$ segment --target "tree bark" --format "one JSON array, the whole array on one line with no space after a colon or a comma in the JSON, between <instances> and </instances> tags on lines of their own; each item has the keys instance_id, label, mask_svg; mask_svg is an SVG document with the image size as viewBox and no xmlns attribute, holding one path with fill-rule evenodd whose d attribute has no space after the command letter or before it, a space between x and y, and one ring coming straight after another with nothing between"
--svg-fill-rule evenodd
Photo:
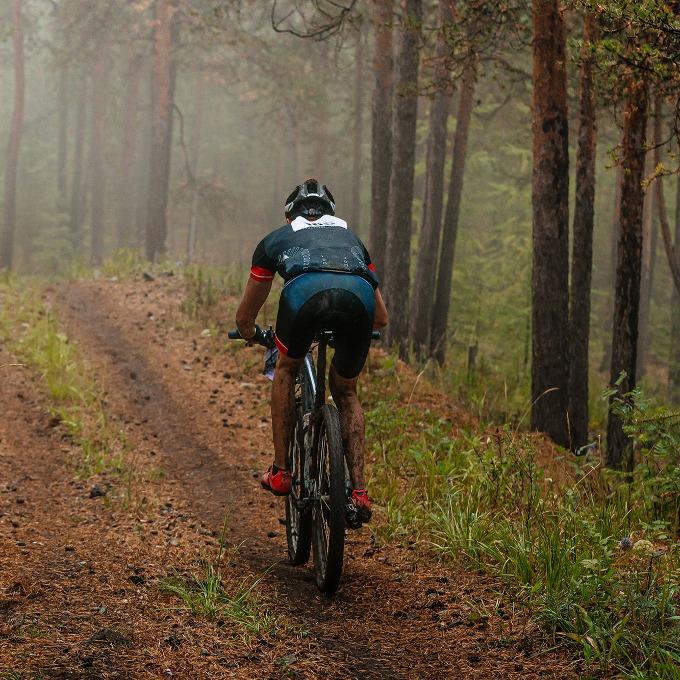
<instances>
[{"instance_id":1,"label":"tree bark","mask_svg":"<svg viewBox=\"0 0 680 680\"><path fill-rule=\"evenodd\" d=\"M88 78L86 70L82 69L80 75L80 80L77 97L74 156L73 161L73 173L71 185L70 216L70 237L73 248L76 252L80 244L80 238L83 219L84 201L85 188L83 178L83 163L84 159L87 106Z\"/></svg>"},{"instance_id":2,"label":"tree bark","mask_svg":"<svg viewBox=\"0 0 680 680\"><path fill-rule=\"evenodd\" d=\"M379 274L383 272L387 238L388 204L392 147L393 62L392 53L392 40L393 4L392 0L373 0L373 20L375 37L373 59L374 87L372 105L372 138L371 143L372 175L371 218L369 244Z\"/></svg>"},{"instance_id":3,"label":"tree bark","mask_svg":"<svg viewBox=\"0 0 680 680\"><path fill-rule=\"evenodd\" d=\"M14 60L14 81L13 112L7 149L4 184L4 206L3 215L4 219L2 237L0 243L0 269L11 270L13 261L15 228L16 224L16 195L18 167L21 139L23 131L25 100L25 75L24 38L21 0L13 0L12 7L13 48Z\"/></svg>"},{"instance_id":4,"label":"tree bark","mask_svg":"<svg viewBox=\"0 0 680 680\"><path fill-rule=\"evenodd\" d=\"M149 196L151 145L151 139L152 115L141 116L139 122L140 138L137 150L138 158L135 164L134 227L132 241L135 248L145 249ZM150 88L141 88L140 93L140 110L150 110ZM145 78L150 77L150 57L144 56L141 67L140 81L144 82Z\"/></svg>"},{"instance_id":5,"label":"tree bark","mask_svg":"<svg viewBox=\"0 0 680 680\"><path fill-rule=\"evenodd\" d=\"M434 305L432 314L430 340L430 352L440 364L444 364L446 352L446 336L450 303L452 279L465 167L470 125L475 93L477 60L476 56L472 55L465 67L463 74L458 107L456 127L452 151L452 164L449 182L447 203L441 233L441 239Z\"/></svg>"},{"instance_id":6,"label":"tree bark","mask_svg":"<svg viewBox=\"0 0 680 680\"><path fill-rule=\"evenodd\" d=\"M404 0L404 14L399 33L399 45L397 55L394 101L394 133L392 162L390 176L386 261L384 265L384 290L386 303L390 308L390 325L386 334L387 343L397 344L401 358L406 358L408 346L408 326L410 271L410 252L414 179L416 129L418 94L419 43L422 15L422 0Z\"/></svg>"},{"instance_id":7,"label":"tree bark","mask_svg":"<svg viewBox=\"0 0 680 680\"><path fill-rule=\"evenodd\" d=\"M635 388L636 371L642 248L642 218L644 195L642 183L644 174L646 133L648 110L648 84L646 80L636 80L634 76L629 76L625 92L624 131L622 144L624 173L621 193L620 226L613 326L612 355L610 377L612 386L619 380L618 391L621 396ZM623 432L622 421L618 416L610 412L608 421L606 465L616 469L633 469L632 448L627 435Z\"/></svg>"},{"instance_id":8,"label":"tree bark","mask_svg":"<svg viewBox=\"0 0 680 680\"><path fill-rule=\"evenodd\" d=\"M196 85L194 99L193 126L191 157L191 170L193 174L192 183L192 199L189 226L187 238L187 263L191 263L194 257L197 239L197 225L199 198L199 190L197 185L199 172L200 152L203 133L205 79L203 74L199 72Z\"/></svg>"},{"instance_id":9,"label":"tree bark","mask_svg":"<svg viewBox=\"0 0 680 680\"><path fill-rule=\"evenodd\" d=\"M105 189L104 150L104 130L108 89L108 75L106 51L100 48L93 70L92 99L92 110L90 134L90 160L89 164L91 187L91 263L96 266L102 263L104 255L104 211Z\"/></svg>"},{"instance_id":10,"label":"tree bark","mask_svg":"<svg viewBox=\"0 0 680 680\"><path fill-rule=\"evenodd\" d=\"M67 176L67 153L68 131L68 96L69 84L68 71L67 67L62 65L59 70L58 97L58 134L57 163L57 184L59 204L59 209L63 211L66 207L68 199Z\"/></svg>"},{"instance_id":11,"label":"tree bark","mask_svg":"<svg viewBox=\"0 0 680 680\"><path fill-rule=\"evenodd\" d=\"M353 152L352 175L351 194L352 200L350 216L352 229L360 231L361 205L363 131L364 79L364 39L365 31L361 25L357 34L357 41L355 51L354 111L353 126Z\"/></svg>"},{"instance_id":12,"label":"tree bark","mask_svg":"<svg viewBox=\"0 0 680 680\"><path fill-rule=\"evenodd\" d=\"M640 292L640 307L638 329L637 372L635 381L639 382L645 373L651 336L651 330L649 321L655 262L656 258L656 200L654 191L647 191L645 195L643 206L643 217L642 221L643 243ZM654 154L649 150L646 155L645 170L645 177L649 176L653 172Z\"/></svg>"},{"instance_id":13,"label":"tree bark","mask_svg":"<svg viewBox=\"0 0 680 680\"><path fill-rule=\"evenodd\" d=\"M660 175L655 181L655 190L656 202L664 247L674 286L675 292L680 294L680 265L678 265L678 249L679 243L676 236L675 246L673 244L670 226L665 201L662 179ZM655 142L654 151L654 163L657 168L661 163L661 149L663 105L661 97L657 95L655 103L654 138ZM680 207L676 204L676 219L680 212Z\"/></svg>"},{"instance_id":14,"label":"tree bark","mask_svg":"<svg viewBox=\"0 0 680 680\"><path fill-rule=\"evenodd\" d=\"M669 369L669 394L671 401L675 404L680 404L680 286L676 283L673 290L671 305L671 335ZM675 238L674 243L674 261L676 269L680 272L680 175L678 175L676 182Z\"/></svg>"},{"instance_id":15,"label":"tree bark","mask_svg":"<svg viewBox=\"0 0 680 680\"><path fill-rule=\"evenodd\" d=\"M570 302L570 378L569 401L571 444L574 449L587 443L589 420L588 401L589 345L594 213L596 145L597 141L596 103L593 82L593 58L590 52L593 41L597 40L599 31L596 16L588 11L584 21L584 40L581 55L580 80L580 118L576 167L575 208L574 212Z\"/></svg>"},{"instance_id":16,"label":"tree bark","mask_svg":"<svg viewBox=\"0 0 680 680\"><path fill-rule=\"evenodd\" d=\"M155 261L166 253L168 189L170 173L176 66L173 53L177 27L176 16L177 7L175 0L156 0L153 39L153 55L151 85L151 140L145 252L148 260Z\"/></svg>"},{"instance_id":17,"label":"tree bark","mask_svg":"<svg viewBox=\"0 0 680 680\"><path fill-rule=\"evenodd\" d=\"M568 193L569 173L566 75L565 30L558 0L533 0L534 45L533 50L533 178L532 195L533 217L532 328L532 397L531 428L547 433L559 445L566 447L570 444L567 419L569 376L568 346L569 314L568 291Z\"/></svg>"},{"instance_id":18,"label":"tree bark","mask_svg":"<svg viewBox=\"0 0 680 680\"><path fill-rule=\"evenodd\" d=\"M137 159L137 150L138 98L141 75L142 59L141 55L134 55L131 60L126 70L125 85L125 92L123 106L123 128L121 132L120 162L117 194L116 247L120 249L133 245L131 239L134 210L134 203L131 199L135 191L135 175L134 171Z\"/></svg>"},{"instance_id":19,"label":"tree bark","mask_svg":"<svg viewBox=\"0 0 680 680\"><path fill-rule=\"evenodd\" d=\"M411 333L411 343L420 361L430 353L430 337L442 216L448 115L450 103L450 74L446 60L449 52L448 35L453 17L452 0L439 0L439 20L441 24L435 55L436 63L434 77L436 92L431 104L426 157L426 180L423 210L423 219L418 246Z\"/></svg>"},{"instance_id":20,"label":"tree bark","mask_svg":"<svg viewBox=\"0 0 680 680\"><path fill-rule=\"evenodd\" d=\"M611 223L610 240L609 266L611 291L614 291L616 272L618 243L620 224L620 214L621 190L623 179L623 166L619 163L616 167L615 190ZM599 368L599 372L604 372L610 367L611 361L611 344L605 342L602 356ZM608 312L603 317L602 321L605 334L609 333L612 327L613 321L613 294L608 306Z\"/></svg>"}]
</instances>

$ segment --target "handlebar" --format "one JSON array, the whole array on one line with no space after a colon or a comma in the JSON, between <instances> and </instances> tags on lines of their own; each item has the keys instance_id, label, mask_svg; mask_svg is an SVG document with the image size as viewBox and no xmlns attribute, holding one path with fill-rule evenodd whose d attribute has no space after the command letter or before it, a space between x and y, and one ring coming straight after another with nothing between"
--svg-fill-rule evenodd
<instances>
[{"instance_id":1,"label":"handlebar","mask_svg":"<svg viewBox=\"0 0 680 680\"><path fill-rule=\"evenodd\" d=\"M269 348L274 346L274 333L272 328L264 332L257 324L255 327L255 335L249 339L252 342ZM239 331L237 330L232 330L228 332L228 338L232 340L243 339ZM381 331L372 331L371 336L371 340L381 340Z\"/></svg>"},{"instance_id":2,"label":"handlebar","mask_svg":"<svg viewBox=\"0 0 680 680\"><path fill-rule=\"evenodd\" d=\"M255 327L255 335L248 339L246 339L250 342L261 345L266 348L272 348L275 346L273 329L270 327L267 331L263 331L257 324ZM234 340L239 339L243 339L239 331L237 329L228 332L228 338Z\"/></svg>"}]
</instances>

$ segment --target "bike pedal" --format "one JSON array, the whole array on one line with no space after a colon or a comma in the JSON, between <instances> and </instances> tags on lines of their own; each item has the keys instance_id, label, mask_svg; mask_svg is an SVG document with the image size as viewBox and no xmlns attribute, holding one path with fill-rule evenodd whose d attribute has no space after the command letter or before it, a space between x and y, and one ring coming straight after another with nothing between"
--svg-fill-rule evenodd
<instances>
[{"instance_id":1,"label":"bike pedal","mask_svg":"<svg viewBox=\"0 0 680 680\"><path fill-rule=\"evenodd\" d=\"M348 528L353 529L357 529L362 526L362 522L360 518L359 519L359 514L356 508L352 503L347 503L345 510L345 518Z\"/></svg>"}]
</instances>

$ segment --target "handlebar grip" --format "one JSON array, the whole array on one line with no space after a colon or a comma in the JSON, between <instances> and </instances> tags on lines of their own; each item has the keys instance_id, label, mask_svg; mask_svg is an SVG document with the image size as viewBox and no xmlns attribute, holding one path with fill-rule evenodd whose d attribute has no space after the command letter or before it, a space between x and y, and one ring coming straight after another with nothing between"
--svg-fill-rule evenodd
<instances>
[{"instance_id":1,"label":"handlebar grip","mask_svg":"<svg viewBox=\"0 0 680 680\"><path fill-rule=\"evenodd\" d=\"M256 324L255 327L255 334L246 341L252 344L257 344L267 348L272 348L275 346L273 336L273 331L271 330L264 332L260 326ZM228 338L234 340L240 339L245 340L237 329L228 332Z\"/></svg>"}]
</instances>

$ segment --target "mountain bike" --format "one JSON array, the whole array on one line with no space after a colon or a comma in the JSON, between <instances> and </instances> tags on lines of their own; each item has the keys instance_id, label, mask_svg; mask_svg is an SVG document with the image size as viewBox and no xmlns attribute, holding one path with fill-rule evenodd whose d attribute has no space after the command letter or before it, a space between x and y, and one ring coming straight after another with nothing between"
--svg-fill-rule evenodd
<instances>
[{"instance_id":1,"label":"mountain bike","mask_svg":"<svg viewBox=\"0 0 680 680\"><path fill-rule=\"evenodd\" d=\"M354 507L350 500L352 488L342 442L339 414L335 405L326 402L326 349L333 344L332 331L322 331L317 334L312 347L302 363L295 386L295 427L287 457L288 468L292 477L291 493L286 497L286 530L289 560L295 566L306 564L313 551L315 577L317 586L322 593L333 594L338 588L342 573L346 527L356 528L359 524ZM275 351L273 330L263 331L258 326L256 335L251 341L268 348L265 373L271 365ZM228 333L230 339L242 338L237 330ZM372 339L380 339L380 332L373 332Z\"/></svg>"}]
</instances>

